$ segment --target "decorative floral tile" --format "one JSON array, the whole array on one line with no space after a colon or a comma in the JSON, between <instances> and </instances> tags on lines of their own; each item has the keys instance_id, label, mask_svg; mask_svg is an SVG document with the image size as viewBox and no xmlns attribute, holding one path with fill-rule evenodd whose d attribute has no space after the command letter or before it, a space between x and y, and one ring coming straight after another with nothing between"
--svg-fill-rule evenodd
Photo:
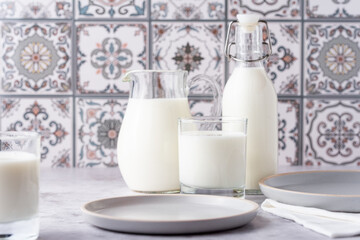
<instances>
[{"instance_id":1,"label":"decorative floral tile","mask_svg":"<svg viewBox=\"0 0 360 240\"><path fill-rule=\"evenodd\" d=\"M51 18L68 19L72 18L72 0L63 0L59 1L49 0L0 0L0 18L13 19L30 19Z\"/></svg>"},{"instance_id":2,"label":"decorative floral tile","mask_svg":"<svg viewBox=\"0 0 360 240\"><path fill-rule=\"evenodd\" d=\"M310 95L329 94L327 95L348 94L358 95L360 92L360 77L359 73L360 67L360 49L359 45L360 33L360 25L357 23L333 23L315 24L311 23L306 25L304 59L304 85L305 93Z\"/></svg>"},{"instance_id":3,"label":"decorative floral tile","mask_svg":"<svg viewBox=\"0 0 360 240\"><path fill-rule=\"evenodd\" d=\"M209 94L211 91L211 86L206 79L217 81L219 87L222 89L224 84L224 59L223 55L224 33L224 24L219 22L203 23L186 23L164 22L157 22L152 24L152 33L153 67L155 69L173 69L188 70L190 79L199 74L205 75L203 79L194 83L191 90L191 94Z\"/></svg>"},{"instance_id":4,"label":"decorative floral tile","mask_svg":"<svg viewBox=\"0 0 360 240\"><path fill-rule=\"evenodd\" d=\"M360 9L360 2L355 0L333 0L324 2L323 0L305 0L305 17L308 18L359 18L360 16L359 7Z\"/></svg>"},{"instance_id":5,"label":"decorative floral tile","mask_svg":"<svg viewBox=\"0 0 360 240\"><path fill-rule=\"evenodd\" d=\"M299 126L300 112L299 110L300 104L299 100L285 100L281 99L278 103L278 162L279 166L292 166L300 164L299 151Z\"/></svg>"},{"instance_id":6,"label":"decorative floral tile","mask_svg":"<svg viewBox=\"0 0 360 240\"><path fill-rule=\"evenodd\" d=\"M225 0L207 1L209 0L166 0L168 1L160 0L152 0L151 4L151 19L194 19L198 20L209 19L215 19L221 20L225 18Z\"/></svg>"},{"instance_id":7,"label":"decorative floral tile","mask_svg":"<svg viewBox=\"0 0 360 240\"><path fill-rule=\"evenodd\" d=\"M1 23L1 30L2 35L0 42L2 49L0 62L1 70L0 74L1 80L1 91L6 93L25 94L40 93L44 94L55 93L71 93L71 63L70 59L71 39L70 37L71 33L70 24L64 23L30 23L21 22L17 23Z\"/></svg>"},{"instance_id":8,"label":"decorative floral tile","mask_svg":"<svg viewBox=\"0 0 360 240\"><path fill-rule=\"evenodd\" d=\"M80 98L76 100L77 105L76 112L76 163L76 167L117 167L117 139L126 108L127 104L127 99L92 99Z\"/></svg>"},{"instance_id":9,"label":"decorative floral tile","mask_svg":"<svg viewBox=\"0 0 360 240\"><path fill-rule=\"evenodd\" d=\"M77 24L77 90L81 93L128 93L129 88L128 84L120 80L126 71L136 69L145 69L147 66L147 29L146 25L141 23L135 24L122 23L104 24Z\"/></svg>"},{"instance_id":10,"label":"decorative floral tile","mask_svg":"<svg viewBox=\"0 0 360 240\"><path fill-rule=\"evenodd\" d=\"M269 26L270 30L273 53L266 65L269 76L274 83L277 93L281 95L300 95L301 62L301 36L302 32L300 23L270 23Z\"/></svg>"},{"instance_id":11,"label":"decorative floral tile","mask_svg":"<svg viewBox=\"0 0 360 240\"><path fill-rule=\"evenodd\" d=\"M228 0L228 19L236 19L236 15L240 13L241 14L256 14L262 17L269 19L300 19L301 17L300 8L300 4L301 0L255 0Z\"/></svg>"},{"instance_id":12,"label":"decorative floral tile","mask_svg":"<svg viewBox=\"0 0 360 240\"><path fill-rule=\"evenodd\" d=\"M304 145L303 164L311 166L336 165L345 165L360 166L360 100L313 100L309 99L304 102L305 111L304 114Z\"/></svg>"},{"instance_id":13,"label":"decorative floral tile","mask_svg":"<svg viewBox=\"0 0 360 240\"><path fill-rule=\"evenodd\" d=\"M1 131L34 131L41 134L41 167L72 167L73 163L72 151L73 145L72 136L73 132L72 128L73 124L72 119L72 98L67 98L1 98Z\"/></svg>"},{"instance_id":14,"label":"decorative floral tile","mask_svg":"<svg viewBox=\"0 0 360 240\"><path fill-rule=\"evenodd\" d=\"M76 19L87 18L147 18L147 8L148 0L76 0Z\"/></svg>"},{"instance_id":15,"label":"decorative floral tile","mask_svg":"<svg viewBox=\"0 0 360 240\"><path fill-rule=\"evenodd\" d=\"M301 24L299 23L284 22L278 23L271 22L269 25L273 53L266 63L265 67L269 77L273 81L276 92L280 95L300 95L301 61ZM232 59L229 64L229 75L233 72L236 62ZM268 37L264 30L263 39L266 42ZM232 32L231 39L234 39L235 29Z\"/></svg>"}]
</instances>

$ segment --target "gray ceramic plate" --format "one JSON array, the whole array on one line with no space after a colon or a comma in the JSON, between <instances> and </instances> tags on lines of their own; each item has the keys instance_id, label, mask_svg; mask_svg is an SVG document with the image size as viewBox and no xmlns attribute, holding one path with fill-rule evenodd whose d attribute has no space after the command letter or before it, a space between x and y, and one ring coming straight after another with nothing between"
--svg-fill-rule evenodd
<instances>
[{"instance_id":1,"label":"gray ceramic plate","mask_svg":"<svg viewBox=\"0 0 360 240\"><path fill-rule=\"evenodd\" d=\"M258 205L254 202L246 200L228 197L200 195L165 195L142 195L112 198L99 200L85 204L81 209L87 222L98 227L115 231L148 234L183 234L209 232L224 230L235 228L246 224L253 220L257 213Z\"/></svg>"},{"instance_id":2,"label":"gray ceramic plate","mask_svg":"<svg viewBox=\"0 0 360 240\"><path fill-rule=\"evenodd\" d=\"M311 171L309 172L301 172L287 173L275 175L262 179L259 183L261 190L266 197L281 202L294 205L320 208L332 211L355 212L360 212L360 171Z\"/></svg>"}]
</instances>

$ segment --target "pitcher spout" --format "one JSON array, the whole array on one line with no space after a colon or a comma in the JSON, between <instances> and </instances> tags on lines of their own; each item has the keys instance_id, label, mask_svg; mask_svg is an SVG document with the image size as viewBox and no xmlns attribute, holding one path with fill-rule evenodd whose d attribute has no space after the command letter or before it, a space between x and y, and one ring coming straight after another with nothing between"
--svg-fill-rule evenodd
<instances>
[{"instance_id":1,"label":"pitcher spout","mask_svg":"<svg viewBox=\"0 0 360 240\"><path fill-rule=\"evenodd\" d=\"M134 80L135 80L134 74L138 72L140 72L143 70L134 70L130 71L127 71L123 77L121 79L122 82L130 82Z\"/></svg>"}]
</instances>

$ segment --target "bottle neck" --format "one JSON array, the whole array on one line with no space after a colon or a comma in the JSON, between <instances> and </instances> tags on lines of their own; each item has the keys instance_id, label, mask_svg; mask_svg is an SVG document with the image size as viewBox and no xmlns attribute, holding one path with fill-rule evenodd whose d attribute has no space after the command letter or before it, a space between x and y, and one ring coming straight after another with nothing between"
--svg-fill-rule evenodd
<instances>
[{"instance_id":1,"label":"bottle neck","mask_svg":"<svg viewBox=\"0 0 360 240\"><path fill-rule=\"evenodd\" d=\"M236 52L236 58L240 59L244 61L260 59L262 56L263 49L262 48L262 32L259 25L246 26L239 24L236 28L235 34ZM262 61L246 62L238 62L237 66L244 67L263 67Z\"/></svg>"},{"instance_id":2,"label":"bottle neck","mask_svg":"<svg viewBox=\"0 0 360 240\"><path fill-rule=\"evenodd\" d=\"M258 61L254 62L236 62L236 63L235 67L248 68L264 68L264 66L263 61Z\"/></svg>"}]
</instances>

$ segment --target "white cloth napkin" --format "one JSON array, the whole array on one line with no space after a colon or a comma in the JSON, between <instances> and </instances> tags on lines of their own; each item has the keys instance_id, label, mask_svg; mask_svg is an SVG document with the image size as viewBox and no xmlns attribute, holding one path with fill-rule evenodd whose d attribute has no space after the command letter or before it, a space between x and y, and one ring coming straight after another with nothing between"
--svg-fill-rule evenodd
<instances>
[{"instance_id":1,"label":"white cloth napkin","mask_svg":"<svg viewBox=\"0 0 360 240\"><path fill-rule=\"evenodd\" d=\"M280 203L271 199L267 199L262 203L261 208L265 211L284 218L295 221L297 223L302 225L307 228L332 238L343 237L347 237L354 236L360 234L360 214L354 213L331 212L329 211L315 208L296 206Z\"/></svg>"}]
</instances>

